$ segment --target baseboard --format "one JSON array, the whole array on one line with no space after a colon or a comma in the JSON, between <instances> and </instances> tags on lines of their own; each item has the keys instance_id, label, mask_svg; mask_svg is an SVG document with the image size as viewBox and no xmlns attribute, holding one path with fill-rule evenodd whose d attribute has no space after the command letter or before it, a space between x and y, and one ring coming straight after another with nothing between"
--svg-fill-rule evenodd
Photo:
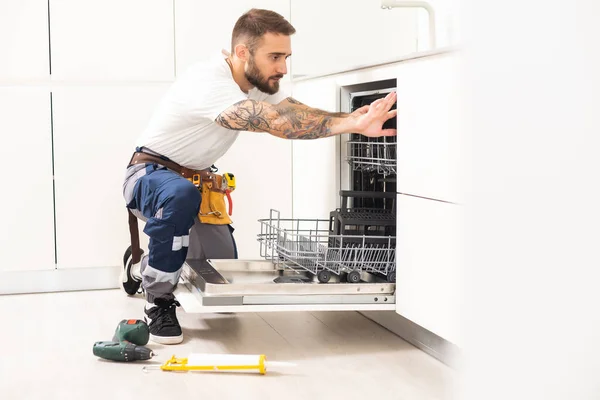
<instances>
[{"instance_id":1,"label":"baseboard","mask_svg":"<svg viewBox=\"0 0 600 400\"><path fill-rule=\"evenodd\" d=\"M70 291L89 290L112 289L119 288L118 283L120 271L120 267L100 267L96 268L82 268L56 269L37 271L28 271L0 272L0 295Z\"/></svg>"},{"instance_id":2,"label":"baseboard","mask_svg":"<svg viewBox=\"0 0 600 400\"><path fill-rule=\"evenodd\" d=\"M452 368L458 368L460 357L460 348L454 344L418 325L393 311L365 311L360 313L389 330L416 347Z\"/></svg>"}]
</instances>

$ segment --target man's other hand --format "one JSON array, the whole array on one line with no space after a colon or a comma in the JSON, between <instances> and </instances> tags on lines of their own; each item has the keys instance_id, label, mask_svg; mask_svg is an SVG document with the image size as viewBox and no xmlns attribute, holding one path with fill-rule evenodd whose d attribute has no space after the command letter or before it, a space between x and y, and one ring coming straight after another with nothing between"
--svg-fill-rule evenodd
<instances>
[{"instance_id":1,"label":"man's other hand","mask_svg":"<svg viewBox=\"0 0 600 400\"><path fill-rule=\"evenodd\" d=\"M383 124L389 119L395 117L397 114L397 110L390 110L396 101L398 95L394 92L391 92L384 98L376 100L369 105L364 106L354 111L349 117L355 119L356 132L368 137L393 136L397 133L396 129L382 129Z\"/></svg>"}]
</instances>

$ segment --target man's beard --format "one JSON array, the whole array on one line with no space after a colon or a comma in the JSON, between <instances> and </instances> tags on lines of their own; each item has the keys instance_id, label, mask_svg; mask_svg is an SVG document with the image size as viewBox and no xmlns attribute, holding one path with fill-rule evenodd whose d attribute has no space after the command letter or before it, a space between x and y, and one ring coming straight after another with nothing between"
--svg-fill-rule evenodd
<instances>
[{"instance_id":1,"label":"man's beard","mask_svg":"<svg viewBox=\"0 0 600 400\"><path fill-rule=\"evenodd\" d=\"M260 91L271 95L277 93L279 89L279 82L274 80L272 85L269 84L270 82L269 78L266 78L262 75L256 66L254 62L253 57L250 57L247 65L247 69L245 72L245 76L248 81ZM279 78L283 77L283 75L278 75L270 77L271 78Z\"/></svg>"}]
</instances>

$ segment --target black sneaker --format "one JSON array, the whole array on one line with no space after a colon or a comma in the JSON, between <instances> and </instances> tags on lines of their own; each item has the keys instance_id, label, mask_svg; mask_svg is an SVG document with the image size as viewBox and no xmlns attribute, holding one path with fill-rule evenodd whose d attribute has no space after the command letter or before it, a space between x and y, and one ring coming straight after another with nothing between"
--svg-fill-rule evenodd
<instances>
[{"instance_id":1,"label":"black sneaker","mask_svg":"<svg viewBox=\"0 0 600 400\"><path fill-rule=\"evenodd\" d=\"M168 300L159 298L154 301L154 306L150 308L145 308L145 322L149 325L150 335L150 340L162 344L177 344L183 342L183 336L182 331L176 316L176 307L181 305L177 300Z\"/></svg>"},{"instance_id":2,"label":"black sneaker","mask_svg":"<svg viewBox=\"0 0 600 400\"><path fill-rule=\"evenodd\" d=\"M120 279L121 285L124 291L129 295L134 295L140 292L141 278L137 277L132 274L132 265L133 267L132 258L131 247L129 247L125 253L123 259L123 268L120 275ZM143 256L143 250L142 253Z\"/></svg>"}]
</instances>

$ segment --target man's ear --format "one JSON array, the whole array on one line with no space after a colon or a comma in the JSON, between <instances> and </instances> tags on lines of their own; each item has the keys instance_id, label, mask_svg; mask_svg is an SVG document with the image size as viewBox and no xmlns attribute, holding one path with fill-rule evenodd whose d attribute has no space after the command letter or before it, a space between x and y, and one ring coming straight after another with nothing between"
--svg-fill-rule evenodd
<instances>
[{"instance_id":1,"label":"man's ear","mask_svg":"<svg viewBox=\"0 0 600 400\"><path fill-rule=\"evenodd\" d=\"M249 49L243 44L239 44L235 46L234 51L237 58L245 62L248 61L249 55Z\"/></svg>"}]
</instances>

